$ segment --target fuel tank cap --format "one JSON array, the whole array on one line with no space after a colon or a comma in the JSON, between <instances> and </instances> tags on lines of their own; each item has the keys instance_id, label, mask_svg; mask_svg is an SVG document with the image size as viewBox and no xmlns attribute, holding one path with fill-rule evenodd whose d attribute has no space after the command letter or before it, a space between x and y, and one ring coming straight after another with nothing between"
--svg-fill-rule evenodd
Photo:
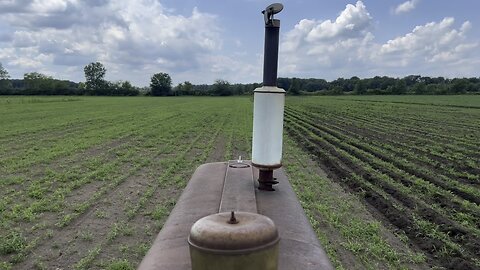
<instances>
[{"instance_id":1,"label":"fuel tank cap","mask_svg":"<svg viewBox=\"0 0 480 270\"><path fill-rule=\"evenodd\" d=\"M210 215L200 219L192 226L188 241L191 246L202 251L207 252L229 254L246 254L269 248L278 243L279 239L279 234L273 221L269 218L259 214L247 212L235 212L226 212Z\"/></svg>"}]
</instances>

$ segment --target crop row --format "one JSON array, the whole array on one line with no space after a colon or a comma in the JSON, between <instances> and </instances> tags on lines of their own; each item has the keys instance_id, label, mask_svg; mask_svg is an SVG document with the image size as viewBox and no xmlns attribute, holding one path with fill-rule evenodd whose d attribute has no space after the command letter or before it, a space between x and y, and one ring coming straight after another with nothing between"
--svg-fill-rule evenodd
<instances>
[{"instance_id":1,"label":"crop row","mask_svg":"<svg viewBox=\"0 0 480 270\"><path fill-rule=\"evenodd\" d=\"M2 220L6 222L1 226L8 227L12 227L8 224L16 223L18 228L21 221L29 223L41 217L42 213L47 212L59 212L60 215L54 225L62 227L66 226L85 211L97 200L124 180L142 167L148 165L149 156L136 151L138 146L138 140L133 144L122 144L107 151L118 157L112 159L108 154L87 158L86 161L75 167L81 171L76 171L67 167L64 173L51 172L37 181L26 181L22 182L23 185L28 184L23 189L21 185L15 192L3 198L7 202L2 204L11 206L2 212ZM92 196L76 204L68 204L66 203L69 198L69 194L76 190L80 189L93 181L100 182L96 192ZM173 137L163 143L167 146L180 138L178 137ZM155 137L152 136L149 140L142 142L146 144L154 143ZM155 132L153 126L151 130L145 130L145 135ZM91 172L86 172L84 168L91 168ZM67 208L72 208L72 212L68 214ZM166 150L162 146L159 150ZM174 126L170 125L173 132ZM76 175L80 177L71 177ZM129 163L134 160L133 164Z\"/></svg>"},{"instance_id":2,"label":"crop row","mask_svg":"<svg viewBox=\"0 0 480 270\"><path fill-rule=\"evenodd\" d=\"M382 111L384 115L392 117L400 115L407 122L417 121L414 125L430 125L440 127L444 130L447 130L453 128L464 128L474 132L478 132L479 125L475 111L480 107L448 106L432 106L432 104L401 103L393 102L378 102L372 103L371 101L363 102L351 99L350 104L354 105L357 113L366 109L371 112L375 112ZM462 121L461 122L457 121L459 117Z\"/></svg>"},{"instance_id":3,"label":"crop row","mask_svg":"<svg viewBox=\"0 0 480 270\"><path fill-rule=\"evenodd\" d=\"M479 256L480 244L480 209L479 204L480 196L477 186L477 176L462 182L455 178L460 169L453 165L453 170L445 171L446 167L436 168L430 166L422 167L428 164L429 156L420 157L408 147L408 140L383 139L377 132L389 133L393 130L402 132L399 136L405 135L414 141L420 134L431 132L407 127L408 125L390 123L382 117L358 116L347 113L339 116L334 110L315 108L312 104L286 107L285 125L288 135L315 157L321 167L334 179L345 186L348 190L361 196L365 202L382 215L388 223L404 231L411 241L428 254L433 264L455 270L461 265L464 269L475 269L480 266ZM451 147L451 154L459 150L464 152L464 158L471 158L472 153L468 148L472 141L465 140L462 144ZM434 144L435 139L445 139L452 135L441 135L428 138L429 144ZM374 127L377 136L372 139L370 127ZM359 119L363 120L362 125L357 124ZM359 130L366 130L358 135Z\"/></svg>"},{"instance_id":4,"label":"crop row","mask_svg":"<svg viewBox=\"0 0 480 270\"><path fill-rule=\"evenodd\" d=\"M104 257L100 251L109 250L106 255L117 249L112 242L124 241L115 236L134 228L132 234L139 235L143 229L146 214L150 222L160 223L168 215L175 198L180 193L165 193L165 190L181 190L195 167L206 160L221 161L225 157L237 154L239 149L246 150L245 136L249 131L235 128L235 119L247 124L246 117L237 117L220 102L207 102L200 100L181 99L175 104L180 110L173 114L163 107L160 114L153 113L150 106L143 117L134 117L122 123L122 117L111 118L108 114L109 121L99 118L83 129L50 125L50 138L46 129L35 135L23 134L27 147L11 147L12 152L5 156L1 174L2 196L0 203L1 227L0 240L2 265L14 264L21 268L32 268L34 262L54 267L48 253L53 248L47 244L55 240L54 250L59 247L65 248L65 252L76 252L67 260L63 259L63 266L81 269L91 268L94 260L103 265ZM104 215L109 216L115 207L103 206L101 202L110 197L119 189L126 191L134 180L148 172L148 176L136 196L126 203L122 214L103 220ZM22 163L19 158L30 145L38 148L36 158L28 157L29 163ZM98 231L89 232L80 225L88 222L106 225ZM147 246L152 239L152 235L143 235L136 249ZM88 245L83 239L92 239L90 248L80 251L75 251L75 245ZM224 149L216 149L220 137L228 138ZM141 259L142 253L135 252L140 256L132 258L134 266ZM219 153L219 157L211 155L213 148ZM197 107L181 102L193 102ZM154 203L165 201L165 206ZM5 141L15 141L9 136ZM93 217L100 220L87 221ZM48 149L55 153L50 156Z\"/></svg>"},{"instance_id":5,"label":"crop row","mask_svg":"<svg viewBox=\"0 0 480 270\"><path fill-rule=\"evenodd\" d=\"M303 123L306 128L317 136L323 138L326 142L344 150L375 169L377 171L387 176L394 181L395 184L400 184L399 189L407 189L407 192L413 194L439 208L445 210L446 214L451 218L476 230L476 225L479 219L479 207L454 195L423 179L417 177L397 167L395 162L391 163L380 158L381 154L380 155L367 146L349 139L333 136L313 126ZM459 212L453 214L448 210L455 209Z\"/></svg>"},{"instance_id":6,"label":"crop row","mask_svg":"<svg viewBox=\"0 0 480 270\"><path fill-rule=\"evenodd\" d=\"M429 129L418 126L408 122L405 122L401 115L397 115L396 118L392 118L387 121L381 113L373 114L369 116L362 114L355 114L354 112L344 113L330 112L326 114L330 117L339 117L358 126L365 127L372 127L376 130L381 130L389 133L389 136L398 140L405 142L410 142L413 140L415 144L440 154L445 153L448 155L457 155L453 158L462 158L475 156L479 158L477 149L480 149L479 145L475 143L476 136L469 136L460 134L458 129L454 135L439 134L439 127ZM319 111L319 108L310 108L314 112L321 115L325 114L324 108ZM442 142L442 147L437 146ZM382 117L377 116L382 115Z\"/></svg>"},{"instance_id":7,"label":"crop row","mask_svg":"<svg viewBox=\"0 0 480 270\"><path fill-rule=\"evenodd\" d=\"M174 158L164 170L157 180L148 187L142 194L136 203L127 209L126 210L126 223L128 223L136 217L149 201L159 188L172 188L172 185L182 188L185 183L185 178L187 175L183 172L187 172L196 164L205 160L213 148L214 144L225 121L218 121L214 127L214 133L205 138L207 132L197 129L198 134L192 142L185 144L185 149L178 151ZM106 246L111 243L114 238L116 229L116 224L113 224L109 231L107 240L99 243L73 266L77 269L86 269L90 268L93 261ZM200 155L193 158L188 156L194 147L201 147L202 151ZM211 130L212 126L208 129Z\"/></svg>"},{"instance_id":8,"label":"crop row","mask_svg":"<svg viewBox=\"0 0 480 270\"><path fill-rule=\"evenodd\" d=\"M340 134L327 129L324 127L313 126L306 122L302 122L308 125L309 129L315 133L315 134L324 138L330 142L339 142L342 147L347 151L351 152L361 159L365 159L365 161L375 165L377 170L384 172L394 179L400 179L406 185L415 187L420 195L435 195L434 199L444 199L444 201L454 201L457 208L464 204L466 211L474 210L474 215L479 208L454 196L438 187L435 184L439 184L443 186L443 183L428 175L422 175L415 172L415 168L409 167L402 162L398 162L392 158L386 157L382 150L356 140L343 136ZM472 200L477 201L478 190L470 189L473 194L469 194ZM434 184L428 182L434 180ZM426 178L426 181L420 177ZM444 196L443 198L436 195Z\"/></svg>"},{"instance_id":9,"label":"crop row","mask_svg":"<svg viewBox=\"0 0 480 270\"><path fill-rule=\"evenodd\" d=\"M369 140L365 138L357 137L356 134L346 129L340 128L327 122L322 122L322 124L315 124L315 120L304 114L300 118L287 109L287 116L295 118L297 121L301 121L343 141L374 156L378 159L392 164L403 171L413 176L423 179L441 187L469 201L480 204L480 192L473 186L460 183L451 177L448 177L437 171L430 171L417 164L422 163L419 159L419 155L411 154L411 149L404 147L394 147L390 144L383 143L379 140ZM467 205L469 209L471 207Z\"/></svg>"},{"instance_id":10,"label":"crop row","mask_svg":"<svg viewBox=\"0 0 480 270\"><path fill-rule=\"evenodd\" d=\"M460 262L473 266L471 251L465 251L463 247L456 242L470 241L464 239L467 232L461 228L458 234L455 227L447 227L451 224L440 227L435 221L445 222L445 219L437 219L436 214L423 204L419 206L404 194L397 191L391 181L387 177L377 174L372 167L361 168L362 162L342 150L329 149L323 144L318 144L303 136L307 130L300 131L288 128L289 135L304 146L306 150L315 155L322 165L323 169L329 172L329 176L344 184L348 189L363 196L364 200L372 206L392 224L398 228L405 231L406 235L425 252L441 260L441 265L446 265L451 269ZM409 207L420 209L414 212L420 213L421 217L407 211ZM475 243L468 250L476 251L479 243ZM454 237L459 236L458 241L448 235L455 231ZM436 230L431 230L420 224L427 224ZM424 217L431 217L431 221Z\"/></svg>"},{"instance_id":11,"label":"crop row","mask_svg":"<svg viewBox=\"0 0 480 270\"><path fill-rule=\"evenodd\" d=\"M373 142L389 144L416 152L433 160L438 162L440 166L445 165L445 166L454 165L449 168L455 170L460 169L466 173L470 170L472 173L480 172L479 166L474 156L479 153L470 150L466 153L462 154L462 150L457 147L442 143L436 140L429 140L420 135L414 135L406 132L395 130L395 125L383 126L377 123L374 119L366 120L358 120L358 116L339 116L334 114L316 113L304 110L295 110L300 115L310 115L320 123L333 123L338 127L340 126L347 130L349 130L359 136L376 140ZM476 175L472 174L473 178Z\"/></svg>"}]
</instances>

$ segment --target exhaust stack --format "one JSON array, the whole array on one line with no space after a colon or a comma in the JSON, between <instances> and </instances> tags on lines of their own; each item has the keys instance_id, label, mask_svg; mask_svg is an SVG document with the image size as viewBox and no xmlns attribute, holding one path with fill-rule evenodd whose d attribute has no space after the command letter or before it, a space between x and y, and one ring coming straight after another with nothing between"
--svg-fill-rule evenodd
<instances>
[{"instance_id":1,"label":"exhaust stack","mask_svg":"<svg viewBox=\"0 0 480 270\"><path fill-rule=\"evenodd\" d=\"M278 60L279 38L280 20L274 18L274 14L279 13L283 8L283 4L277 3L268 6L263 12L265 23L264 67L263 74L263 86L254 90L254 113L253 128L252 151L252 164L259 169L259 190L274 191L273 185L278 183L273 176L273 170L281 167L283 136L283 118L284 112L285 90L281 89L277 87L277 74Z\"/></svg>"}]
</instances>

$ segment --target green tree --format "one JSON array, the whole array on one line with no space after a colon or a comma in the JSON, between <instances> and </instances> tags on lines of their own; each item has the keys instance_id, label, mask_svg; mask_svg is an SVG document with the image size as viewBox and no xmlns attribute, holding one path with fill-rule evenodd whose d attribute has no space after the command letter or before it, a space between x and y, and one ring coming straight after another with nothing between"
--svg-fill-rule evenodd
<instances>
[{"instance_id":1,"label":"green tree","mask_svg":"<svg viewBox=\"0 0 480 270\"><path fill-rule=\"evenodd\" d=\"M41 94L48 95L53 94L54 86L54 79L50 76L48 76L44 74L36 72L32 72L30 73L25 73L24 76L24 81L26 90L26 94Z\"/></svg>"},{"instance_id":2,"label":"green tree","mask_svg":"<svg viewBox=\"0 0 480 270\"><path fill-rule=\"evenodd\" d=\"M419 95L426 94L427 92L427 88L425 83L421 82L419 83L415 83L417 84L413 85L412 90L415 94Z\"/></svg>"},{"instance_id":3,"label":"green tree","mask_svg":"<svg viewBox=\"0 0 480 270\"><path fill-rule=\"evenodd\" d=\"M177 96L186 95L193 95L193 86L189 81L185 81L185 82L179 84L174 88L173 95Z\"/></svg>"},{"instance_id":4,"label":"green tree","mask_svg":"<svg viewBox=\"0 0 480 270\"><path fill-rule=\"evenodd\" d=\"M8 71L2 66L1 61L0 64L0 94L9 94L11 89L11 85L10 78Z\"/></svg>"},{"instance_id":5,"label":"green tree","mask_svg":"<svg viewBox=\"0 0 480 270\"><path fill-rule=\"evenodd\" d=\"M356 79L356 83L354 88L354 92L359 95L362 95L367 93L367 89L366 84L363 80L358 79L357 81Z\"/></svg>"},{"instance_id":6,"label":"green tree","mask_svg":"<svg viewBox=\"0 0 480 270\"><path fill-rule=\"evenodd\" d=\"M3 66L1 62L0 63L0 80L8 80L10 77L8 72Z\"/></svg>"},{"instance_id":7,"label":"green tree","mask_svg":"<svg viewBox=\"0 0 480 270\"><path fill-rule=\"evenodd\" d=\"M109 89L110 87L109 95L120 96L135 96L139 94L139 90L135 87L128 81L118 81L113 83L109 83Z\"/></svg>"},{"instance_id":8,"label":"green tree","mask_svg":"<svg viewBox=\"0 0 480 270\"><path fill-rule=\"evenodd\" d=\"M343 95L343 90L340 86L336 86L334 87L330 90L326 92L326 94L331 95Z\"/></svg>"},{"instance_id":9,"label":"green tree","mask_svg":"<svg viewBox=\"0 0 480 270\"><path fill-rule=\"evenodd\" d=\"M470 82L467 79L463 78L456 78L452 80L449 91L450 93L459 94L465 93L469 87Z\"/></svg>"},{"instance_id":10,"label":"green tree","mask_svg":"<svg viewBox=\"0 0 480 270\"><path fill-rule=\"evenodd\" d=\"M172 88L172 81L170 75L166 73L156 73L151 77L151 81L150 85L151 89L151 94L154 96L166 96L171 94Z\"/></svg>"},{"instance_id":11,"label":"green tree","mask_svg":"<svg viewBox=\"0 0 480 270\"><path fill-rule=\"evenodd\" d=\"M83 82L79 82L77 87L79 91L83 91L81 92L85 91L86 87L85 83Z\"/></svg>"},{"instance_id":12,"label":"green tree","mask_svg":"<svg viewBox=\"0 0 480 270\"><path fill-rule=\"evenodd\" d=\"M421 81L421 76L419 75L411 75L404 77L403 80L405 83L407 88L412 86L417 83Z\"/></svg>"},{"instance_id":13,"label":"green tree","mask_svg":"<svg viewBox=\"0 0 480 270\"><path fill-rule=\"evenodd\" d=\"M53 87L52 94L57 95L67 95L76 94L74 89L71 88L68 81L64 80L61 80L53 79Z\"/></svg>"},{"instance_id":14,"label":"green tree","mask_svg":"<svg viewBox=\"0 0 480 270\"><path fill-rule=\"evenodd\" d=\"M283 89L288 90L290 87L291 83L291 79L289 78L283 78L281 77L277 79L277 83L278 87Z\"/></svg>"},{"instance_id":15,"label":"green tree","mask_svg":"<svg viewBox=\"0 0 480 270\"><path fill-rule=\"evenodd\" d=\"M182 90L185 95L192 95L193 93L193 86L191 82L187 81L186 80L183 84Z\"/></svg>"},{"instance_id":16,"label":"green tree","mask_svg":"<svg viewBox=\"0 0 480 270\"><path fill-rule=\"evenodd\" d=\"M387 92L390 94L398 95L405 94L407 90L407 88L406 81L402 79L398 79L395 83L394 85L390 86L387 88Z\"/></svg>"},{"instance_id":17,"label":"green tree","mask_svg":"<svg viewBox=\"0 0 480 270\"><path fill-rule=\"evenodd\" d=\"M95 95L100 95L104 94L108 87L108 83L104 79L106 73L106 69L101 62L93 62L84 67L84 71L86 80L85 86L87 93Z\"/></svg>"},{"instance_id":18,"label":"green tree","mask_svg":"<svg viewBox=\"0 0 480 270\"><path fill-rule=\"evenodd\" d=\"M122 81L121 87L127 91L131 91L135 88L132 85L129 81L124 81L123 83Z\"/></svg>"},{"instance_id":19,"label":"green tree","mask_svg":"<svg viewBox=\"0 0 480 270\"><path fill-rule=\"evenodd\" d=\"M292 78L292 80L290 86L288 90L288 94L289 93L293 95L299 95L300 93L301 88L300 81L298 78Z\"/></svg>"},{"instance_id":20,"label":"green tree","mask_svg":"<svg viewBox=\"0 0 480 270\"><path fill-rule=\"evenodd\" d=\"M213 94L219 96L227 96L232 95L231 87L229 82L225 80L217 79L219 80L216 80L213 86Z\"/></svg>"}]
</instances>

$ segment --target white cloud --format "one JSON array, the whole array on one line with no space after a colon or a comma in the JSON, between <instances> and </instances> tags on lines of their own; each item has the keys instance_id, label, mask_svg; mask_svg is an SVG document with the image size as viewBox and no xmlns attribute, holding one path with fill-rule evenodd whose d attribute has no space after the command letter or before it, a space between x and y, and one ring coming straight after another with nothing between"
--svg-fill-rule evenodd
<instances>
[{"instance_id":1,"label":"white cloud","mask_svg":"<svg viewBox=\"0 0 480 270\"><path fill-rule=\"evenodd\" d=\"M455 29L454 24L454 18L445 18L440 22L431 22L421 26L416 26L413 31L403 36L390 40L381 46L377 54L373 56L377 59L387 60L388 63L393 64L397 62L401 62L405 65L415 65L432 63L433 64L446 64L464 59L470 56L477 44L466 42L466 33L470 27L470 22L464 22L459 29Z\"/></svg>"},{"instance_id":2,"label":"white cloud","mask_svg":"<svg viewBox=\"0 0 480 270\"><path fill-rule=\"evenodd\" d=\"M75 1L54 0L47 0L49 1L41 0L34 0L31 4L30 8L32 9L30 10L40 13L41 13L64 12L68 6L69 2L70 3Z\"/></svg>"},{"instance_id":3,"label":"white cloud","mask_svg":"<svg viewBox=\"0 0 480 270\"><path fill-rule=\"evenodd\" d=\"M280 69L280 73L287 74L304 74L304 76L312 76L318 73L318 67L334 69L341 69L341 67L354 66L364 61L365 52L364 48L370 44L373 39L373 35L369 30L371 26L372 18L362 1L359 1L354 5L349 4L334 21L329 20L321 21L305 19L301 20L294 28L286 34L281 45Z\"/></svg>"},{"instance_id":4,"label":"white cloud","mask_svg":"<svg viewBox=\"0 0 480 270\"><path fill-rule=\"evenodd\" d=\"M181 73L190 72L193 76L195 72L203 73L202 69L206 70L210 69L215 70L218 65L226 65L226 59L217 53L222 49L221 29L218 25L216 16L202 12L195 8L189 16L175 15L156 0L125 1L121 0L90 0L86 1L68 0L19 0L19 1L0 1L0 17L15 31L10 40L2 45L4 52L8 48L15 52L8 57L0 58L3 63L7 63L12 71L30 68L49 70L49 74L58 74L64 78L78 80L83 78L83 66L93 61L101 61L107 68L107 79L129 79L142 85L147 84L151 75L156 72ZM224 73L225 78L230 79L235 73ZM35 60L38 55L46 55L46 58ZM243 66L232 61L231 66ZM204 59L210 59L207 67ZM74 74L70 68L67 73L67 67L73 67Z\"/></svg>"},{"instance_id":5,"label":"white cloud","mask_svg":"<svg viewBox=\"0 0 480 270\"><path fill-rule=\"evenodd\" d=\"M469 21L464 22L460 27L456 27L454 18L446 18L439 22L431 22L424 25L416 26L410 33L391 39L384 43L375 42L375 38L371 31L372 18L362 2L358 1L355 6L347 5L345 9L334 21L328 20L322 21L303 19L290 31L286 33L281 44L280 71L280 76L317 77L332 79L340 77L385 75L394 76L404 76L410 74L439 74L443 76L456 76L458 71L460 76L476 76L476 71L479 67L480 58L477 52L479 47L478 42L472 42L467 38L468 32L472 27Z\"/></svg>"},{"instance_id":6,"label":"white cloud","mask_svg":"<svg viewBox=\"0 0 480 270\"><path fill-rule=\"evenodd\" d=\"M140 0L134 1L114 0L0 0L0 60L13 77L22 77L24 72L40 71L59 78L83 81L83 67L91 61L100 61L106 65L108 80L127 79L138 85L147 85L152 74L158 72L170 73L175 83L187 80L197 83L210 83L219 78L235 82L260 81L263 61L261 51L248 51L250 45L239 39L226 36L218 17L195 8L189 13L180 15L165 7L157 0ZM289 31L282 27L279 64L279 76L316 77L334 79L339 77L384 75L397 76L416 74L451 76L477 76L480 65L479 45L470 32L474 26L468 21L458 23L451 17L417 26L409 32L384 42L377 42L374 33L376 22L361 0L346 6L335 19L302 19ZM239 53L232 52L227 56L223 50L230 45ZM416 5L416 0L408 2Z\"/></svg>"},{"instance_id":7,"label":"white cloud","mask_svg":"<svg viewBox=\"0 0 480 270\"><path fill-rule=\"evenodd\" d=\"M341 37L342 38L352 38L364 34L364 33L370 24L372 18L366 9L365 5L360 1L358 1L355 6L350 4L346 6L346 9L341 12L334 22L327 20L316 25L311 29L306 37L308 41L316 41L334 39Z\"/></svg>"},{"instance_id":8,"label":"white cloud","mask_svg":"<svg viewBox=\"0 0 480 270\"><path fill-rule=\"evenodd\" d=\"M406 13L411 11L411 10L415 9L416 5L418 4L418 0L409 0L397 6L394 11L396 15L397 14Z\"/></svg>"}]
</instances>

